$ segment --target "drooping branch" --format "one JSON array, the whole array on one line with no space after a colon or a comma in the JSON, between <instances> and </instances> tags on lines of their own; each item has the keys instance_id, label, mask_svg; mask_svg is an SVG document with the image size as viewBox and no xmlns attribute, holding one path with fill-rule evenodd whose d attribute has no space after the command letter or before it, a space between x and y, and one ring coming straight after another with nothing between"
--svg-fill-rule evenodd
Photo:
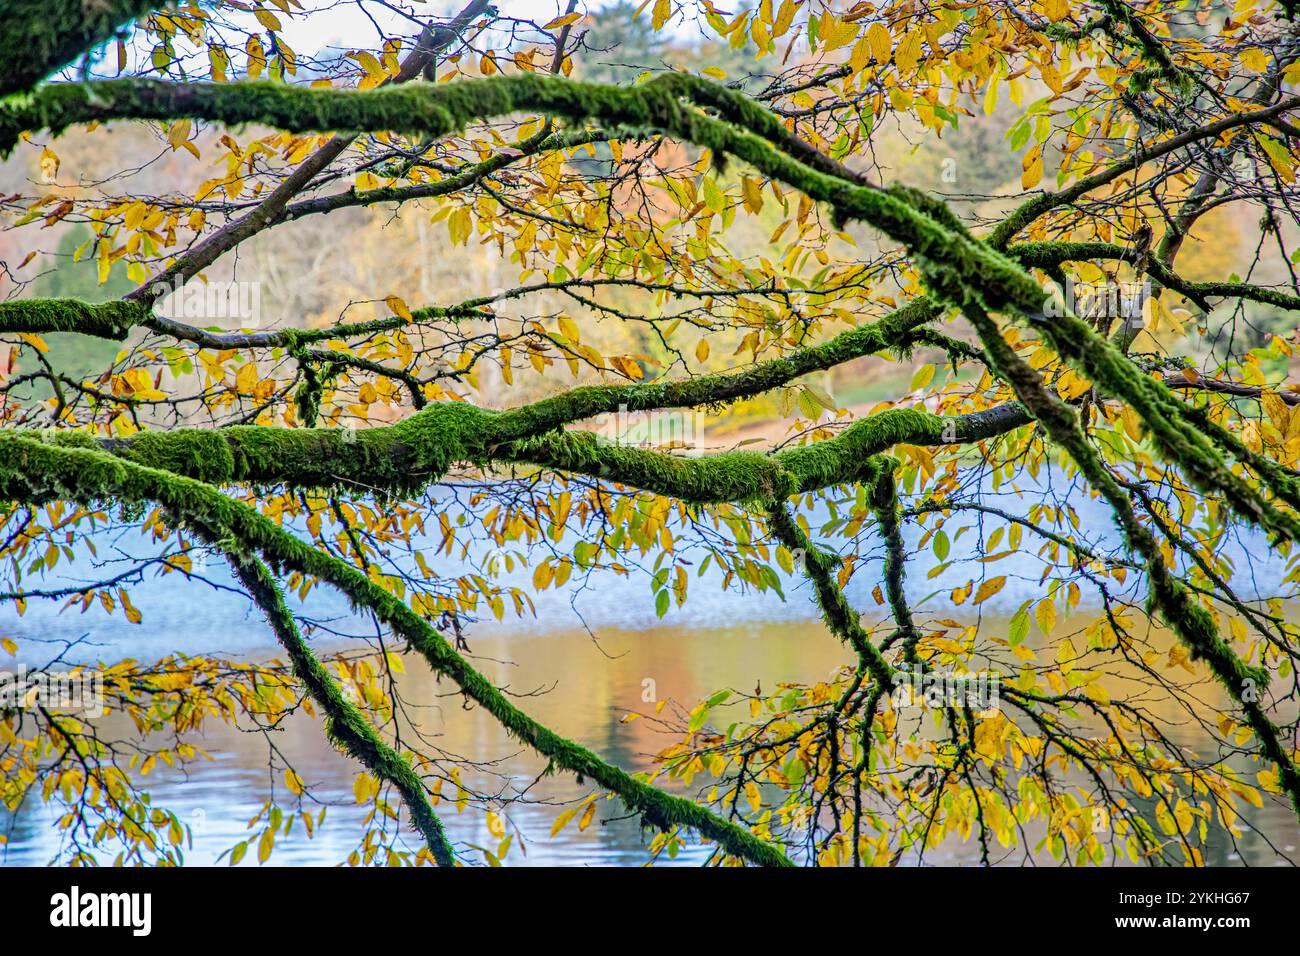
<instances>
[{"instance_id":1,"label":"drooping branch","mask_svg":"<svg viewBox=\"0 0 1300 956\"><path fill-rule=\"evenodd\" d=\"M1220 683L1242 709L1265 755L1276 765L1282 786L1300 816L1300 775L1293 757L1284 747L1278 731L1258 701L1269 679L1266 670L1247 666L1219 634L1212 615L1198 603L1189 588L1169 571L1154 535L1137 518L1130 501L1083 432L1075 412L1042 383L1041 378L1005 341L995 323L978 305L969 304L966 313L985 342L996 369L1055 442L1067 450L1087 480L1106 499L1128 544L1143 558L1148 578L1151 603L1195 659L1204 659Z\"/></svg>"},{"instance_id":2,"label":"drooping branch","mask_svg":"<svg viewBox=\"0 0 1300 956\"><path fill-rule=\"evenodd\" d=\"M792 516L784 499L768 501L766 512L769 527L778 541L799 558L804 572L813 584L817 599L828 629L855 650L861 665L885 692L894 687L894 670L862 626L858 612L852 608L835 578L840 563L835 557L816 548ZM874 456L862 473L862 483L871 488L884 474L897 466L897 460Z\"/></svg>"},{"instance_id":3,"label":"drooping branch","mask_svg":"<svg viewBox=\"0 0 1300 956\"><path fill-rule=\"evenodd\" d=\"M342 750L359 761L376 778L392 784L402 796L412 820L439 866L454 866L457 858L430 803L423 783L408 762L382 738L357 707L347 700L342 690L313 654L303 638L275 580L261 561L236 549L228 552L228 560L236 576L263 613L280 643L288 654L295 674L326 716L326 735Z\"/></svg>"},{"instance_id":4,"label":"drooping branch","mask_svg":"<svg viewBox=\"0 0 1300 956\"><path fill-rule=\"evenodd\" d=\"M885 648L897 640L902 642L904 660L912 667L919 670L921 665L917 655L920 632L915 623L904 589L904 580L906 557L900 518L900 505L896 481L892 470L883 473L870 489L868 499L876 516L878 527L885 540L885 557L883 566L884 590L897 630L885 643Z\"/></svg>"},{"instance_id":5,"label":"drooping branch","mask_svg":"<svg viewBox=\"0 0 1300 956\"><path fill-rule=\"evenodd\" d=\"M720 844L729 854L760 865L781 866L792 865L781 851L742 827L722 819L692 801L667 794L601 759L595 753L557 734L524 713L411 608L345 562L304 543L249 506L228 497L204 483L127 462L97 450L62 447L0 431L0 497L28 501L52 498L86 502L108 500L157 503L182 521L192 521L262 556L271 566L315 577L342 591L354 605L368 609L424 657L435 672L454 681L469 698L492 714L508 732L550 759L553 764L616 793L630 809L640 813L648 823L666 830L680 825Z\"/></svg>"}]
</instances>

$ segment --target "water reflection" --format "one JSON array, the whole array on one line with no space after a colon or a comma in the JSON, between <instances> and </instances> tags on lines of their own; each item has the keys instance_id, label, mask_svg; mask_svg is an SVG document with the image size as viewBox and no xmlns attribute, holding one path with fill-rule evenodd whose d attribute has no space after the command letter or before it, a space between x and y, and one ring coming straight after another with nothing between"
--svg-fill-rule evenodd
<instances>
[{"instance_id":1,"label":"water reflection","mask_svg":"<svg viewBox=\"0 0 1300 956\"><path fill-rule=\"evenodd\" d=\"M646 690L688 706L715 689L824 679L848 660L847 652L822 626L806 585L788 580L785 595L724 592L713 574L693 581L687 606L658 621L645 578L606 576L537 597L537 620L483 622L470 634L474 661L491 679L524 697L519 703L541 721L630 771L652 769L651 756L668 742L650 721L621 722L628 711L648 709ZM288 801L279 772L269 769L271 744L287 757L328 810L326 823L310 841L301 828L278 841L273 864L335 864L345 859L361 830L352 786L358 767L328 746L317 722L299 715L269 737L211 724L198 743L215 758L189 775L161 767L150 776L154 803L174 809L195 832L187 863L209 864L234 843L253 836L244 826L271 796ZM481 768L466 783L491 790L528 793L530 802L511 804L505 815L516 834L511 864L635 864L644 862L646 836L616 803L600 801L596 823L583 832L571 824L556 838L547 837L561 804L585 793L567 773L541 777L546 763L508 737L482 709L464 707L453 686L435 681L422 661L412 658L398 686L409 713L437 747L476 761ZM131 592L145 622L136 627L94 608L84 616L37 603L20 619L6 605L0 627L19 640L23 661L39 665L67 641L88 638L71 656L80 660L160 657L175 652L254 658L277 657L278 648L261 617L238 594L194 587L175 576L145 580ZM908 580L912 599L931 615L960 617L964 610L944 606L948 589L981 573L979 539L974 534L954 540L947 570L929 579L917 569ZM58 851L58 836L48 809L31 801L16 814L0 820L10 842L0 850L5 865L43 865ZM1027 552L997 565L1009 584L982 608L983 626L1005 634L1006 618L1022 601L1042 594L1041 563ZM1239 567L1233 582L1245 593L1270 592L1285 570L1276 553L1247 541L1226 543ZM453 841L474 861L473 846L496 846L481 812L458 814L445 801L439 810ZM1285 854L1294 857L1300 830L1287 808L1271 803L1248 818ZM1224 838L1210 841L1207 863L1282 863L1263 838L1249 832L1240 842L1241 860ZM300 610L362 634L374 631L328 591L318 590ZM975 863L978 846L949 842L925 858L931 863ZM849 596L860 609L876 608L869 591L879 577L869 571L856 575ZM1171 707L1165 716L1186 744L1205 740L1194 724ZM1059 622L1060 633L1077 633L1097 612L1085 610ZM143 553L138 536L112 542L118 552ZM83 565L58 571L64 577L96 578L97 570ZM698 848L679 855L676 863L699 864L709 851ZM1104 520L1087 501L1078 506L1084 523ZM230 583L219 564L208 571L220 585ZM1128 583L1139 602L1142 584L1135 575ZM529 571L515 571L515 583L527 586ZM911 528L909 546L915 547L918 530Z\"/></svg>"},{"instance_id":2,"label":"water reflection","mask_svg":"<svg viewBox=\"0 0 1300 956\"><path fill-rule=\"evenodd\" d=\"M845 661L845 650L815 621L709 629L663 627L650 631L605 631L596 645L587 633L511 634L501 632L475 640L473 648L479 667L514 693L531 695L522 702L537 718L631 771L651 768L650 756L667 742L649 721L621 722L628 711L648 709L642 698L649 680L658 696L689 703L720 687L773 687L777 681L822 679ZM489 764L482 773L467 776L467 784L495 788L528 789L534 803L513 805L506 814L525 852L510 854L513 864L636 864L645 861L644 841L636 820L623 817L617 803L601 801L596 824L581 832L571 824L556 839L547 836L561 804L584 793L568 774L539 778L545 762L506 737L497 723L479 708L466 709L447 683L439 685L418 659L411 659L399 687L420 728L434 737L435 745ZM156 803L175 809L196 831L187 863L211 864L222 850L251 834L243 827L275 790L280 800L288 799L278 774L269 769L269 740L213 724L200 742L216 759L186 779L177 771L154 771L151 789ZM351 792L357 766L328 747L317 722L299 716L274 735L274 743L329 807L326 824L310 841L301 829L278 842L273 864L330 864L342 861L354 847L360 815ZM46 863L58 846L49 813L31 803L9 821L10 842L3 857L7 865ZM474 859L470 845L495 846L480 812L457 815L445 801L440 810L452 839ZM1300 833L1286 809L1269 804L1252 821L1282 847L1293 849ZM976 846L950 843L926 858L933 863L977 862ZM1277 859L1260 838L1249 834L1242 842L1247 863L1270 864ZM1233 863L1226 841L1215 841L1206 862ZM699 863L707 853L699 849L678 856L678 863Z\"/></svg>"}]
</instances>

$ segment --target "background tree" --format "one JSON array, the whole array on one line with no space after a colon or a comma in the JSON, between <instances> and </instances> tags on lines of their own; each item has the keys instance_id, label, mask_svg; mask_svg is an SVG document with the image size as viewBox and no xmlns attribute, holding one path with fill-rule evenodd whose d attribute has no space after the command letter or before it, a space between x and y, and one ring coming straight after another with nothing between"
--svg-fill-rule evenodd
<instances>
[{"instance_id":1,"label":"background tree","mask_svg":"<svg viewBox=\"0 0 1300 956\"><path fill-rule=\"evenodd\" d=\"M414 733L393 673L415 659L561 771L594 788L554 821L588 826L604 793L652 828L651 857L703 838L720 862L882 865L919 857L948 838L975 841L983 862L1041 852L1074 862L1205 862L1205 847L1255 826L1242 805L1274 801L1299 814L1294 542L1299 530L1300 392L1288 382L1300 285L1292 262L1300 41L1284 9L1245 0L1228 13L1198 2L996 0L975 4L773 2L730 10L653 0L636 19L638 72L613 74L600 37L627 35L628 10L563 7L542 19L477 0L442 20L411 4L190 3L54 2L5 5L0 148L10 154L7 246L0 482L6 606L50 598L139 618L129 591L145 575L167 575L178 591L213 585L208 559L225 561L284 649L285 661L253 664L210 657L103 661L109 707L132 718L131 734L44 708L8 708L0 719L0 799L59 804L68 859L180 860L188 835L176 814L150 801L143 779L157 762L191 764L205 720L268 727L304 707L363 769L356 796L375 805L351 862L452 862L466 857L439 822L447 807L486 813L494 863L511 852L503 815L528 792L477 793L460 775L470 762ZM804 579L846 661L826 682L713 694L688 712L644 715L678 734L653 776L634 775L540 724L465 655L478 616L530 612L530 590L497 581L483 557L529 564L534 591L605 575L644 575L660 615L687 604L692 578L711 566L727 588L770 590ZM718 448L697 434L647 447L611 438L599 415L736 407L766 400L790 418L765 444ZM52 587L42 578L124 524L152 537L158 555L81 586ZM1041 567L1041 592L999 625L954 620L1007 584L997 562L1027 551ZM334 590L376 623L376 637L322 653L324 630L296 605L314 589ZM132 287L99 303L35 284L68 234L103 288ZM917 603L918 553L944 566L962 534L978 537L978 577ZM295 820L314 828L297 771L273 752L291 800L266 805L255 847L263 860ZM831 370L871 375L885 360L906 369L889 401L839 403L820 383ZM91 374L49 358L47 334L117 342L120 350ZM1248 533L1252 557L1285 571L1245 590L1225 542ZM864 575L887 618L874 624L846 590ZM1113 529L1081 523L1078 504L1092 498L1114 516ZM995 686L997 707L932 689ZM330 29L345 10L374 33ZM910 153L919 165L912 188L895 176ZM1179 729L1189 721L1213 742L1191 747ZM1088 590L1103 612L1072 616ZM482 288L453 299L451 277Z\"/></svg>"}]
</instances>

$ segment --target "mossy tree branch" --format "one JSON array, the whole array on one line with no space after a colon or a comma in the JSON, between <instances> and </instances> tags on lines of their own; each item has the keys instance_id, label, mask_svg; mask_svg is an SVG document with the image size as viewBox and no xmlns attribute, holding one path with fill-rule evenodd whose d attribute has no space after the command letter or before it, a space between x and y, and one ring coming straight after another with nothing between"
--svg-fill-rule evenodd
<instances>
[{"instance_id":1,"label":"mossy tree branch","mask_svg":"<svg viewBox=\"0 0 1300 956\"><path fill-rule=\"evenodd\" d=\"M71 332L116 341L123 341L132 329L150 322L153 315L148 308L135 302L117 301L95 304L72 298L20 299L0 302L0 334L43 334Z\"/></svg>"},{"instance_id":2,"label":"mossy tree branch","mask_svg":"<svg viewBox=\"0 0 1300 956\"><path fill-rule=\"evenodd\" d=\"M0 109L0 148L33 126L60 129L72 122L95 119L197 117L233 122L256 120L287 129L381 129L443 135L474 121L529 108L576 120L592 119L620 128L656 129L748 162L762 172L832 205L839 221L864 220L909 247L918 258L929 285L945 300L960 305L973 294L986 309L1041 319L1037 327L1061 355L1085 372L1104 393L1127 402L1142 418L1165 457L1183 467L1201 490L1222 493L1236 514L1285 538L1300 539L1300 521L1270 506L1261 495L1222 464L1210 439L1186 424L1171 391L1138 370L1119 350L1071 314L1048 320L1042 314L1044 291L1020 265L965 233L942 204L919 202L913 192L861 186L804 164L786 142L784 153L748 130L765 129L775 120L757 103L738 104L728 117L746 129L705 115L688 102L716 96L716 83L674 72L638 87L628 88L533 75L504 76L437 87L403 86L365 92L295 88L272 84L171 84L134 80L46 86L29 102ZM1255 120L1254 114L1240 114L1195 131L1200 136Z\"/></svg>"},{"instance_id":3,"label":"mossy tree branch","mask_svg":"<svg viewBox=\"0 0 1300 956\"><path fill-rule=\"evenodd\" d=\"M966 313L983 338L996 369L1053 440L1068 452L1088 481L1108 503L1127 542L1144 561L1150 588L1150 603L1196 659L1205 659L1215 677L1241 708L1264 753L1277 767L1282 787L1289 796L1296 814L1300 816L1300 775L1293 756L1284 748L1277 729L1258 701L1269 680L1266 670L1247 666L1219 634L1210 613L1198 603L1191 591L1172 574L1151 531L1137 519L1131 502L1084 434L1075 412L1043 384L1041 378L1005 341L995 323L978 305L969 304Z\"/></svg>"},{"instance_id":4,"label":"mossy tree branch","mask_svg":"<svg viewBox=\"0 0 1300 956\"><path fill-rule=\"evenodd\" d=\"M542 414L519 412L491 413L460 403L437 403L398 424L356 431L335 428L289 429L255 426L139 433L127 439L97 440L78 432L56 432L52 439L66 446L108 450L127 460L219 485L244 483L309 488L346 487L389 495L414 493L441 479L456 462L522 464L587 475L698 503L753 501L777 494L791 494L859 480L864 458L902 443L922 445L969 444L997 437L1032 421L1022 405L1009 403L963 416L940 416L918 409L893 409L856 422L837 437L770 455L757 452L733 452L690 458L611 443L588 431L560 431ZM598 405L583 404L573 413L577 419L617 409L623 403L630 409L671 407L658 403L641 406L615 390Z\"/></svg>"},{"instance_id":5,"label":"mossy tree branch","mask_svg":"<svg viewBox=\"0 0 1300 956\"><path fill-rule=\"evenodd\" d=\"M836 580L840 565L836 557L815 547L807 535L792 516L785 500L770 500L765 508L769 528L777 540L793 553L801 557L803 570L813 585L824 620L831 632L853 648L862 667L886 693L893 688L895 670L861 625L860 616L851 606ZM897 460L882 456L876 456L868 460L862 480L870 489L883 480L892 480L892 472L897 466Z\"/></svg>"},{"instance_id":6,"label":"mossy tree branch","mask_svg":"<svg viewBox=\"0 0 1300 956\"><path fill-rule=\"evenodd\" d=\"M301 488L347 486L392 494L412 492L442 478L455 463L525 463L601 477L698 502L756 500L786 487L806 491L854 479L864 457L902 442L921 445L968 444L993 438L1029 423L1025 410L1014 402L963 416L944 417L916 409L893 409L856 423L836 438L772 455L749 452L688 459L604 442L591 432L557 432L565 425L607 413L724 404L767 392L809 374L884 350L906 351L915 339L926 341L924 324L938 314L934 305L920 298L875 323L849 330L824 343L732 373L644 384L582 387L505 412L485 411L464 403L440 401L396 424L360 430L242 426L140 432L128 438L97 440L78 432L60 432L55 440L71 445L103 448L131 461L216 484L281 484Z\"/></svg>"},{"instance_id":7,"label":"mossy tree branch","mask_svg":"<svg viewBox=\"0 0 1300 956\"><path fill-rule=\"evenodd\" d=\"M350 702L304 640L277 584L267 568L260 560L235 548L226 554L237 578L263 613L277 638L288 654L295 674L325 715L327 737L343 751L359 761L376 778L392 784L403 797L413 822L439 866L453 866L457 860L443 828L430 803L423 783L412 767L398 752L388 745L356 706ZM219 544L219 540L209 536L209 543Z\"/></svg>"},{"instance_id":8,"label":"mossy tree branch","mask_svg":"<svg viewBox=\"0 0 1300 956\"><path fill-rule=\"evenodd\" d=\"M340 590L355 606L366 608L423 656L435 672L454 681L469 698L492 714L509 733L550 759L551 763L616 793L630 809L640 813L647 823L663 829L687 827L716 842L730 855L761 865L780 866L792 865L781 851L744 828L723 819L688 799L671 796L599 758L595 753L559 735L524 713L406 604L343 561L307 545L246 504L235 501L202 482L130 463L96 450L46 444L29 437L0 432L0 496L21 501L43 500L156 502L182 522L192 522L259 555L273 567L312 576Z\"/></svg>"},{"instance_id":9,"label":"mossy tree branch","mask_svg":"<svg viewBox=\"0 0 1300 956\"><path fill-rule=\"evenodd\" d=\"M868 499L877 519L878 527L885 541L885 556L883 568L884 590L897 630L886 642L885 647L897 640L902 642L904 660L918 672L922 667L916 652L920 636L904 591L906 555L902 532L897 484L892 470L887 470L871 487Z\"/></svg>"}]
</instances>

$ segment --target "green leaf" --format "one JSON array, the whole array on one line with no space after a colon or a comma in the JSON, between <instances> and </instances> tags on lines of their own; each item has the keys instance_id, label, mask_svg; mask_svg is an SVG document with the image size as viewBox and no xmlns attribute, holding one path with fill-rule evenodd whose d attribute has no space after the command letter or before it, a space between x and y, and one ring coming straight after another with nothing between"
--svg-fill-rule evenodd
<instances>
[{"instance_id":1,"label":"green leaf","mask_svg":"<svg viewBox=\"0 0 1300 956\"><path fill-rule=\"evenodd\" d=\"M1029 626L1029 616L1025 608L1021 608L1012 618L1009 624L1008 638L1012 646L1017 646L1027 637Z\"/></svg>"}]
</instances>

